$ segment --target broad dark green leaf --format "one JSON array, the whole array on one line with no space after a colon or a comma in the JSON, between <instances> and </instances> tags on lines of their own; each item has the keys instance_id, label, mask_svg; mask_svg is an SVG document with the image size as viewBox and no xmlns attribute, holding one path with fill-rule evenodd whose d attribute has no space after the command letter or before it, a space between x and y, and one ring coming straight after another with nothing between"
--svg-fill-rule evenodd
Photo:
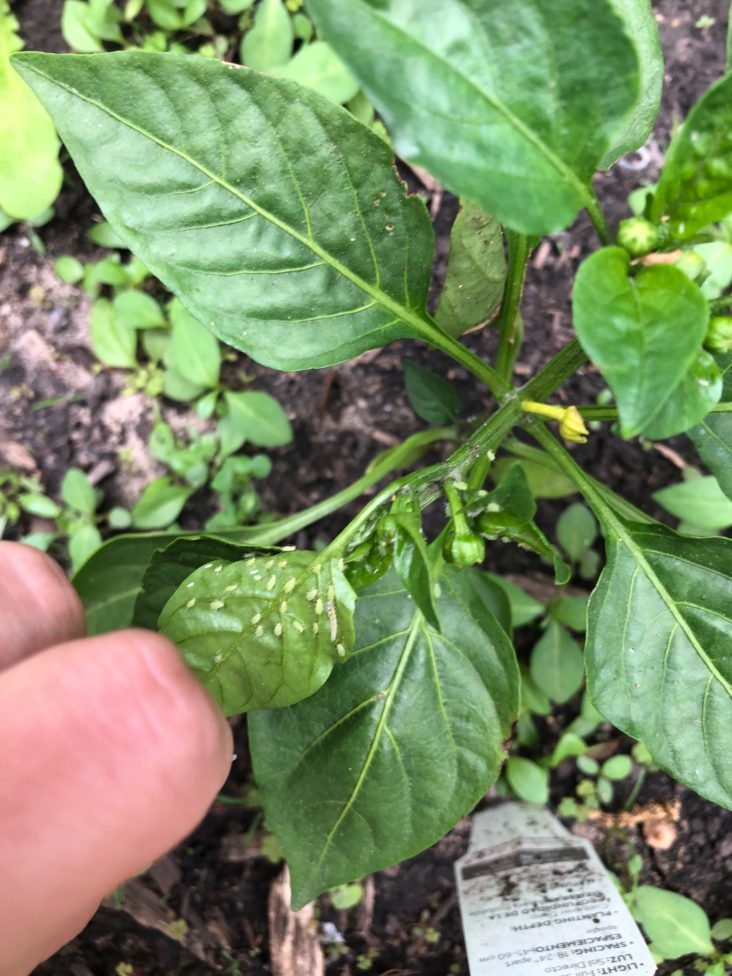
<instances>
[{"instance_id":1,"label":"broad dark green leaf","mask_svg":"<svg viewBox=\"0 0 732 976\"><path fill-rule=\"evenodd\" d=\"M506 276L506 264L502 230L499 222L476 204L464 200L451 231L448 265L444 283L435 314L436 321L445 331L456 337L488 320L502 300Z\"/></svg>"},{"instance_id":2,"label":"broad dark green leaf","mask_svg":"<svg viewBox=\"0 0 732 976\"><path fill-rule=\"evenodd\" d=\"M584 678L584 662L582 652L578 644L558 621L550 620L544 633L532 650L530 662L531 677L538 688L556 702L562 704L568 701L581 688Z\"/></svg>"},{"instance_id":3,"label":"broad dark green leaf","mask_svg":"<svg viewBox=\"0 0 732 976\"><path fill-rule=\"evenodd\" d=\"M659 108L662 94L664 75L664 63L656 21L650 0L611 0L612 9L622 20L627 34L634 44L638 60L640 82L638 99L629 117L618 132L614 135L612 144L600 164L600 168L606 169L621 157L643 145L651 133Z\"/></svg>"},{"instance_id":4,"label":"broad dark green leaf","mask_svg":"<svg viewBox=\"0 0 732 976\"><path fill-rule=\"evenodd\" d=\"M652 440L660 440L691 429L701 422L719 401L722 394L723 385L721 373L713 357L702 348L697 354L690 368L672 394L652 421L643 431L644 436Z\"/></svg>"},{"instance_id":5,"label":"broad dark green leaf","mask_svg":"<svg viewBox=\"0 0 732 976\"><path fill-rule=\"evenodd\" d=\"M245 555L234 563L219 559L196 569L166 602L158 622L159 630L176 643L190 667L229 715L262 708L281 708L312 695L328 678L336 660L345 659L353 644L353 613L355 594L335 561L322 562L316 552L290 551L267 555Z\"/></svg>"},{"instance_id":6,"label":"broad dark green leaf","mask_svg":"<svg viewBox=\"0 0 732 976\"><path fill-rule=\"evenodd\" d=\"M405 388L410 405L416 414L427 422L440 425L453 423L462 408L461 398L451 383L443 377L418 365L410 360L405 360L404 365Z\"/></svg>"},{"instance_id":7,"label":"broad dark green leaf","mask_svg":"<svg viewBox=\"0 0 732 976\"><path fill-rule=\"evenodd\" d=\"M732 590L732 540L686 538L662 526L628 523L606 510L597 512L605 523L607 563L589 603L586 653L589 689L593 702L609 722L646 744L656 762L678 779L712 801L732 807L732 766L729 759L729 731L732 721L730 695L732 680L730 597Z\"/></svg>"},{"instance_id":8,"label":"broad dark green leaf","mask_svg":"<svg viewBox=\"0 0 732 976\"><path fill-rule=\"evenodd\" d=\"M541 234L562 230L590 199L590 178L639 99L638 57L609 0L510 0L340 0L309 0L308 7L321 33L354 72L386 123L399 155L426 168L452 191L475 201L504 224L522 232Z\"/></svg>"},{"instance_id":9,"label":"broad dark green leaf","mask_svg":"<svg viewBox=\"0 0 732 976\"><path fill-rule=\"evenodd\" d=\"M704 338L709 317L708 306L699 288L677 268L659 265L642 268L632 275L629 255L621 248L609 247L597 251L581 265L576 278L573 294L574 325L581 344L608 382L617 400L623 437L629 438L643 431L661 412L667 401L673 406L675 393L696 360ZM680 411L676 433L684 429L685 411Z\"/></svg>"},{"instance_id":10,"label":"broad dark green leaf","mask_svg":"<svg viewBox=\"0 0 732 976\"><path fill-rule=\"evenodd\" d=\"M426 208L419 198L406 196L385 143L346 112L296 84L202 57L130 52L90 56L23 55L17 65L50 112L85 181L115 230L195 317L220 338L263 363L281 369L302 369L335 364L398 337L436 335L437 328L424 313L434 238Z\"/></svg>"},{"instance_id":11,"label":"broad dark green leaf","mask_svg":"<svg viewBox=\"0 0 732 976\"><path fill-rule=\"evenodd\" d=\"M732 212L732 143L728 137L732 124L732 74L727 74L712 85L695 106L671 142L652 204L651 219L655 221L668 216L668 227L674 237L682 240L691 238L701 229Z\"/></svg>"},{"instance_id":12,"label":"broad dark green leaf","mask_svg":"<svg viewBox=\"0 0 732 976\"><path fill-rule=\"evenodd\" d=\"M392 572L359 595L356 614L356 650L315 696L289 709L250 715L249 726L253 765L269 824L281 843L293 874L293 907L298 908L324 890L397 862L432 844L474 806L497 775L504 754L503 741L518 710L519 674L510 642L489 612L464 595L466 572L448 569L441 579L442 595L438 603L443 633L431 628Z\"/></svg>"},{"instance_id":13,"label":"broad dark green leaf","mask_svg":"<svg viewBox=\"0 0 732 976\"><path fill-rule=\"evenodd\" d=\"M699 424L688 432L702 459L716 477L722 489L728 497L732 498L732 411L708 414ZM720 360L723 377L723 385L722 400L728 403L732 402L732 354Z\"/></svg>"},{"instance_id":14,"label":"broad dark green leaf","mask_svg":"<svg viewBox=\"0 0 732 976\"><path fill-rule=\"evenodd\" d=\"M653 499L672 515L685 522L712 533L725 529L732 525L732 501L722 491L716 478L709 476L695 478L663 488L653 494Z\"/></svg>"},{"instance_id":15,"label":"broad dark green leaf","mask_svg":"<svg viewBox=\"0 0 732 976\"><path fill-rule=\"evenodd\" d=\"M240 559L243 553L253 555L252 550L242 545L203 535L181 537L172 537L173 541L167 546L163 544L153 553L146 567L135 602L132 621L133 625L156 631L159 617L167 601L192 572L208 562L218 560L232 561Z\"/></svg>"}]
</instances>

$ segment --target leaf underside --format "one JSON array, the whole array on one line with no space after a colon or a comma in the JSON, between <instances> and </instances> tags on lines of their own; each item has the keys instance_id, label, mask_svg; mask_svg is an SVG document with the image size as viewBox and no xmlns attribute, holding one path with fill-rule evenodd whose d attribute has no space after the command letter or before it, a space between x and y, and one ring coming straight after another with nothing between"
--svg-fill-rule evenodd
<instances>
[{"instance_id":1,"label":"leaf underside","mask_svg":"<svg viewBox=\"0 0 732 976\"><path fill-rule=\"evenodd\" d=\"M732 767L729 750L729 731L732 726L732 618L729 611L732 588L732 541L725 539L690 539L663 527L622 522L614 517L608 529L608 561L588 607L587 667L590 695L600 712L617 727L644 742L657 762L670 774L713 802L732 808Z\"/></svg>"},{"instance_id":2,"label":"leaf underside","mask_svg":"<svg viewBox=\"0 0 732 976\"><path fill-rule=\"evenodd\" d=\"M206 327L220 338L268 366L283 369L306 369L340 362L397 337L423 335L436 328L424 313L434 236L424 202L407 195L393 168L393 156L384 142L344 110L296 84L192 55L121 52L90 56L23 54L16 58L17 67L45 104L87 185L119 236Z\"/></svg>"},{"instance_id":3,"label":"leaf underside","mask_svg":"<svg viewBox=\"0 0 732 976\"><path fill-rule=\"evenodd\" d=\"M268 823L282 845L293 875L293 907L301 906L326 889L404 859L436 841L474 805L495 778L504 756L503 742L518 707L518 673L513 651L506 635L484 605L479 589L472 585L473 571L449 572L441 578L442 595L438 602L442 633L430 628L392 572L359 595L356 614L357 641L353 654L316 695L290 709L257 713L250 717L250 740L256 780L261 790Z\"/></svg>"}]
</instances>

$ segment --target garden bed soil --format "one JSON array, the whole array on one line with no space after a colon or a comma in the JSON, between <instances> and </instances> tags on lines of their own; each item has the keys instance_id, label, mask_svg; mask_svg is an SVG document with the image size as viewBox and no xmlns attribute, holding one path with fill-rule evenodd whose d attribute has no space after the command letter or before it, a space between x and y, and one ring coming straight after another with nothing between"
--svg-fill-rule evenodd
<instances>
[{"instance_id":1,"label":"garden bed soil","mask_svg":"<svg viewBox=\"0 0 732 976\"><path fill-rule=\"evenodd\" d=\"M105 507L131 503L149 480L161 473L145 447L152 417L149 402L143 395L123 396L124 379L116 372L98 368L88 343L88 304L77 288L59 282L53 271L53 258L70 252L86 259L99 256L85 234L97 211L78 181L70 178L58 203L56 218L40 232L48 254L37 255L23 227L0 236L0 465L39 475L52 495L69 465L81 466L105 492ZM198 830L168 856L107 901L79 937L36 971L38 976L172 976L179 974L263 974L273 972L268 935L268 898L282 867L263 856L260 815L256 807L216 803ZM436 354L399 343L329 370L277 375L241 357L227 368L234 384L240 371L281 400L294 424L295 442L274 454L274 472L261 488L266 511L285 514L299 510L352 482L376 453L419 427L403 393L402 366L405 355L444 371L445 363ZM470 825L466 819L432 849L366 881L364 900L350 912L338 912L322 898L313 921L299 934L313 954L305 968L289 972L318 976L318 918L344 939L323 945L325 971L332 976L368 971L381 976L465 976L467 969L453 879L453 861L465 851ZM648 777L629 816L621 788L612 812L571 829L592 839L606 864L622 877L629 855L638 850L644 861L642 880L697 899L713 920L731 913L731 816L656 772ZM727 0L660 0L655 6L667 59L667 89L657 130L646 148L598 178L598 190L613 224L626 213L626 196L640 181L654 181L671 129L722 70ZM542 243L532 258L523 309L530 340L521 357L518 375L528 376L571 335L569 297L574 272L593 240L589 222L581 217L573 228ZM592 472L633 501L648 508L649 492L678 479L679 458L694 456L685 438L649 451L637 442L624 443L604 428L576 453ZM23 0L15 5L29 47L61 51L60 0ZM439 203L412 173L409 182L438 205L435 283L444 275L450 225L457 203L446 193ZM234 720L238 755L225 794L238 797L251 780L244 722ZM595 371L585 367L559 395L568 402L592 402L602 385ZM493 569L537 577L539 566L524 554L502 547L488 559ZM461 369L449 366L448 374L476 413L490 406ZM302 546L333 535L356 510L351 507L295 540ZM552 804L573 791L574 766L569 762L553 779ZM576 707L575 701L547 723L547 752ZM607 727L600 737L609 752L627 750L630 743ZM488 331L469 340L476 350L488 355L493 339ZM183 524L195 528L209 512L205 498ZM168 408L168 419L180 427L191 421L188 413ZM561 507L544 503L542 514L549 524ZM275 925L279 933L288 921L280 904ZM701 16L715 18L713 27L695 28Z\"/></svg>"}]
</instances>

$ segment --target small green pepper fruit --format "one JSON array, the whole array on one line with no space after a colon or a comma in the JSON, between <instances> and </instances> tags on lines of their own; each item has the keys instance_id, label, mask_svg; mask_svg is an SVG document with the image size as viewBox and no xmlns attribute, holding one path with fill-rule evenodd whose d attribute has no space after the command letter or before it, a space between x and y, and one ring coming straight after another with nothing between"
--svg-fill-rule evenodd
<instances>
[{"instance_id":1,"label":"small green pepper fruit","mask_svg":"<svg viewBox=\"0 0 732 976\"><path fill-rule=\"evenodd\" d=\"M485 541L481 536L473 532L457 534L450 530L446 535L443 547L443 556L446 561L460 568L471 566L482 563L485 558Z\"/></svg>"},{"instance_id":2,"label":"small green pepper fruit","mask_svg":"<svg viewBox=\"0 0 732 976\"><path fill-rule=\"evenodd\" d=\"M723 354L732 352L732 316L713 316L710 321L704 341L704 346L711 352Z\"/></svg>"},{"instance_id":3,"label":"small green pepper fruit","mask_svg":"<svg viewBox=\"0 0 732 976\"><path fill-rule=\"evenodd\" d=\"M619 225L616 238L618 246L623 247L632 257L638 257L649 253L657 247L659 239L658 232L654 224L642 217L633 217L622 220Z\"/></svg>"}]
</instances>

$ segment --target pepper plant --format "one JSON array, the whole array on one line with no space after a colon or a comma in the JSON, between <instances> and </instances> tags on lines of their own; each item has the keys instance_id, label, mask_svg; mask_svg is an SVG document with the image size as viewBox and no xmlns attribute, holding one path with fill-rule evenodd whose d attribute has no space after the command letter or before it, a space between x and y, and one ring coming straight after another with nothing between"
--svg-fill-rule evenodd
<instances>
[{"instance_id":1,"label":"pepper plant","mask_svg":"<svg viewBox=\"0 0 732 976\"><path fill-rule=\"evenodd\" d=\"M470 372L492 395L496 408L477 422L460 423L443 384L434 385L434 426L381 455L353 486L301 513L267 525L203 534L122 536L108 543L76 576L93 633L133 622L167 633L228 713L248 712L253 766L268 820L291 865L295 907L336 885L405 858L435 841L477 802L499 773L506 739L519 710L519 672L499 587L476 567L495 538L534 549L552 563L559 583L571 569L534 523L535 503L523 470L511 465L491 481L497 451L507 443L569 479L596 518L605 540L606 563L587 610L586 668L590 700L607 720L644 743L656 763L708 799L732 806L732 771L729 760L732 540L682 536L638 510L584 470L566 446L587 439L586 422L617 421L620 436L661 439L687 432L725 493L732 492L732 358L718 327L732 296L709 297L675 262L714 232L708 229L732 211L732 75L725 75L703 96L671 143L660 180L614 244L592 177L647 140L658 108L664 69L650 3L642 0L310 0L306 5L319 33L349 67L381 115L399 156L427 170L462 199L444 291L434 316L426 310L434 235L423 200L409 195L395 173L391 146L344 110L290 81L192 56L136 52L90 55L20 54L13 61L49 111L76 165L116 233L199 321L219 338L271 368L290 371L332 366L396 339L422 341ZM527 258L542 236L566 229L583 209L597 230L598 247L579 267L573 294L575 338L522 387L513 385L514 365L522 342L543 342L542 322L522 322L520 303ZM382 487L340 534L319 553L277 547L287 537L400 469L408 471ZM607 407L557 406L550 398L589 358L614 395ZM495 360L487 363L461 336L488 320L498 339ZM437 440L455 443L446 460L413 470L418 458ZM444 507L444 528L435 539L424 534L421 514L434 504Z\"/></svg>"}]
</instances>

